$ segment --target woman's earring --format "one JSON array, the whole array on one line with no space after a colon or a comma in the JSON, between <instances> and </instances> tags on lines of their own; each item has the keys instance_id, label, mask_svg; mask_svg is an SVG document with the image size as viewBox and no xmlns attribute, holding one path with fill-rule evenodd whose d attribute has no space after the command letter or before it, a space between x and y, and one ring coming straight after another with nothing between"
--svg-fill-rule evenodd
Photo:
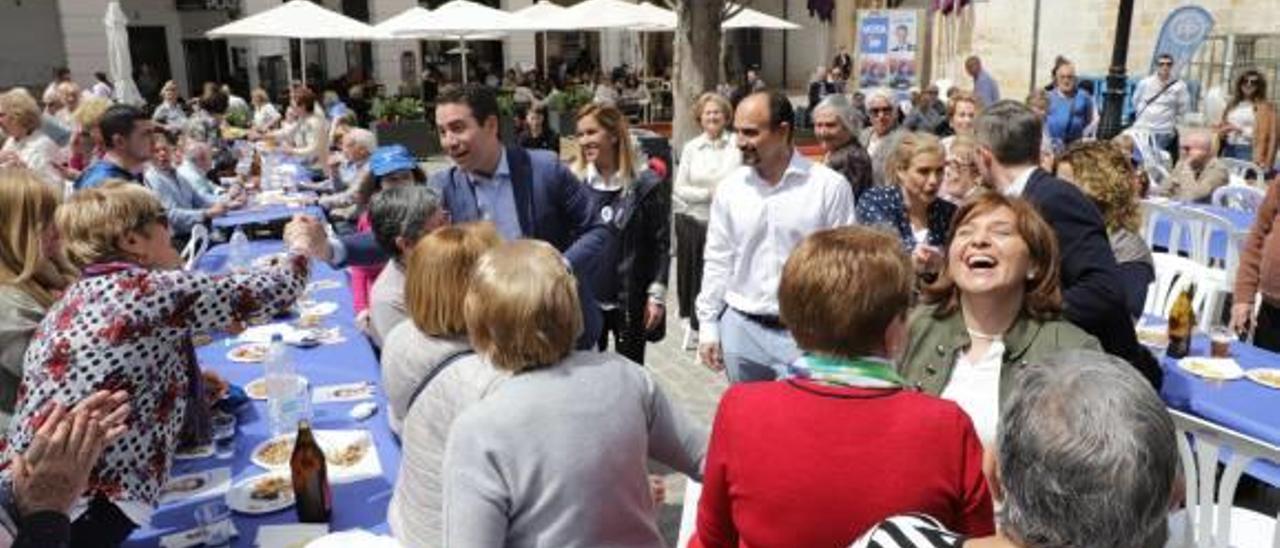
<instances>
[{"instance_id":1,"label":"woman's earring","mask_svg":"<svg viewBox=\"0 0 1280 548\"><path fill-rule=\"evenodd\" d=\"M1036 279L1037 272L1034 270L1032 270L1027 273L1026 279L1030 281Z\"/></svg>"}]
</instances>

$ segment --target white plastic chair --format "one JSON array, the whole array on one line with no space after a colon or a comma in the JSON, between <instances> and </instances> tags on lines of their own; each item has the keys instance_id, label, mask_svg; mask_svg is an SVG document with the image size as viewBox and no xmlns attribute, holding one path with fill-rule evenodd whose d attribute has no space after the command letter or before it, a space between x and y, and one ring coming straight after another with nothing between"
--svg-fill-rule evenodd
<instances>
[{"instance_id":1,"label":"white plastic chair","mask_svg":"<svg viewBox=\"0 0 1280 548\"><path fill-rule=\"evenodd\" d=\"M701 492L701 484L691 479L687 479L682 504L682 512L680 524L678 531L677 542L675 546L680 547L687 546L694 533L697 519L697 509Z\"/></svg>"},{"instance_id":2,"label":"white plastic chair","mask_svg":"<svg viewBox=\"0 0 1280 548\"><path fill-rule=\"evenodd\" d=\"M1185 209L1175 202L1165 200L1145 199L1140 204L1144 221L1141 236L1152 246L1155 242L1155 236L1156 228L1161 220L1167 221L1170 227L1166 248L1170 253L1177 254L1180 250L1190 255L1190 250L1183 245L1183 232L1188 228L1182 220L1181 212Z\"/></svg>"},{"instance_id":3,"label":"white plastic chair","mask_svg":"<svg viewBox=\"0 0 1280 548\"><path fill-rule=\"evenodd\" d=\"M1176 410L1170 409L1177 433L1177 442L1186 488L1186 508L1170 515L1171 538L1167 546L1205 548L1264 547L1280 548L1280 528L1276 526L1280 516L1273 518L1251 510L1235 507L1232 503L1241 476L1251 461L1262 460L1280 464L1280 447L1253 438ZM1230 455L1215 492L1215 481L1220 457L1229 451Z\"/></svg>"},{"instance_id":4,"label":"white plastic chair","mask_svg":"<svg viewBox=\"0 0 1280 548\"><path fill-rule=\"evenodd\" d=\"M180 253L180 257L184 260L184 269L189 271L194 269L195 265L208 249L210 241L210 235L209 230L204 224L196 224L192 228L189 240L186 245Z\"/></svg>"},{"instance_id":5,"label":"white plastic chair","mask_svg":"<svg viewBox=\"0 0 1280 548\"><path fill-rule=\"evenodd\" d=\"M1213 205L1251 213L1256 213L1264 200L1265 192L1257 187L1243 184L1230 184L1215 189L1211 198Z\"/></svg>"},{"instance_id":6,"label":"white plastic chair","mask_svg":"<svg viewBox=\"0 0 1280 548\"><path fill-rule=\"evenodd\" d=\"M1262 168L1253 162L1234 158L1221 157L1216 160L1222 164L1227 168L1233 182L1238 181L1242 181L1246 184L1256 186L1262 188L1266 185L1265 172Z\"/></svg>"},{"instance_id":7,"label":"white plastic chair","mask_svg":"<svg viewBox=\"0 0 1280 548\"><path fill-rule=\"evenodd\" d=\"M1171 307L1178 294L1192 281L1199 281L1201 268L1193 261L1188 258L1168 253L1152 253L1155 278L1149 286L1143 312L1147 315L1167 318Z\"/></svg>"}]
</instances>

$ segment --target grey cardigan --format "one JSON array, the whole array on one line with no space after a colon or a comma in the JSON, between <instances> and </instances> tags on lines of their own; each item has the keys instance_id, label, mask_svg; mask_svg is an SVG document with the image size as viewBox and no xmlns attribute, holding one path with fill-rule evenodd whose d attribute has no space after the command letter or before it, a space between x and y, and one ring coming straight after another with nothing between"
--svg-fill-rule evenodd
<instances>
[{"instance_id":1,"label":"grey cardigan","mask_svg":"<svg viewBox=\"0 0 1280 548\"><path fill-rule=\"evenodd\" d=\"M25 292L13 286L0 284L0 429L6 428L14 410L19 385L22 379L24 356L32 335L46 313L46 309Z\"/></svg>"},{"instance_id":2,"label":"grey cardigan","mask_svg":"<svg viewBox=\"0 0 1280 548\"><path fill-rule=\"evenodd\" d=\"M576 352L555 365L516 374L457 419L446 449L444 503L445 547L657 547L663 546L647 476L647 460L651 458L699 480L707 442L707 431L693 426L669 401L645 369L613 354Z\"/></svg>"}]
</instances>

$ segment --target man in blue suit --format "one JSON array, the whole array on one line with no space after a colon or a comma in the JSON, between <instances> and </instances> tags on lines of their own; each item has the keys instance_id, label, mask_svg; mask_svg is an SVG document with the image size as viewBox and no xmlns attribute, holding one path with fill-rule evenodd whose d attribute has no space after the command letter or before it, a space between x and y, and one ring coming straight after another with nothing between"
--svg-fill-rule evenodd
<instances>
[{"instance_id":1,"label":"man in blue suit","mask_svg":"<svg viewBox=\"0 0 1280 548\"><path fill-rule=\"evenodd\" d=\"M498 135L498 109L496 96L491 89L477 84L446 87L437 98L436 123L443 148L455 165L431 176L429 183L441 193L442 202L453 222L491 221L506 239L528 238L546 241L562 252L578 278L584 314L584 340L597 340L602 319L587 280L595 279L598 258L612 245L616 236L610 226L596 221L589 210L587 197L581 184L551 152L503 146ZM379 248L372 235L366 233L325 240L319 222L302 217L286 228L286 240L297 240L314 255L336 266L374 264L387 260L388 254Z\"/></svg>"},{"instance_id":2,"label":"man in blue suit","mask_svg":"<svg viewBox=\"0 0 1280 548\"><path fill-rule=\"evenodd\" d=\"M1101 215L1095 205L1075 186L1057 178L1038 168L1042 132L1040 119L1028 108L1019 102L1004 100L985 109L975 122L975 133L979 146L979 166L985 178L995 190L1011 197L1020 197L1032 203L1055 232L1059 243L1061 280L1065 318L1097 338L1107 352L1128 361L1158 388L1162 377L1160 366L1146 349L1139 345L1127 310L1120 270L1116 262Z\"/></svg>"}]
</instances>

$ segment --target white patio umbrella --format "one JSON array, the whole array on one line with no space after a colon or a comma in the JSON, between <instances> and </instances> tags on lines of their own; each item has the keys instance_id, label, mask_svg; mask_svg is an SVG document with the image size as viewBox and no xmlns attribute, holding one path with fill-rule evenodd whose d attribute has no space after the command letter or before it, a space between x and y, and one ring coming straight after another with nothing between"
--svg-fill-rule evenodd
<instances>
[{"instance_id":1,"label":"white patio umbrella","mask_svg":"<svg viewBox=\"0 0 1280 548\"><path fill-rule=\"evenodd\" d=\"M744 8L743 10L722 24L722 29L736 29L749 28L783 30L798 30L804 28L800 25L750 8Z\"/></svg>"},{"instance_id":2,"label":"white patio umbrella","mask_svg":"<svg viewBox=\"0 0 1280 548\"><path fill-rule=\"evenodd\" d=\"M487 38L520 28L518 22L511 13L489 7L466 0L453 0L432 11L416 12L398 23L398 28L382 29L389 30L392 37L435 39L446 37L458 40L464 50L467 38L475 39L482 36ZM467 55L462 55L463 82L467 82Z\"/></svg>"},{"instance_id":3,"label":"white patio umbrella","mask_svg":"<svg viewBox=\"0 0 1280 548\"><path fill-rule=\"evenodd\" d=\"M373 40L384 37L374 27L336 12L324 8L308 0L290 0L285 3L270 9L250 15L206 32L206 36L212 38L242 37L251 38L275 38L298 39L304 41L301 49L302 81L306 82L306 60L305 39L318 39ZM286 63L290 57L286 54Z\"/></svg>"},{"instance_id":4,"label":"white patio umbrella","mask_svg":"<svg viewBox=\"0 0 1280 548\"><path fill-rule=\"evenodd\" d=\"M103 21L106 29L109 71L113 89L113 97L117 102L142 106L144 102L132 78L132 64L128 41L127 18L117 1L113 0L108 5Z\"/></svg>"},{"instance_id":5,"label":"white patio umbrella","mask_svg":"<svg viewBox=\"0 0 1280 548\"><path fill-rule=\"evenodd\" d=\"M562 30L575 31L617 29L640 30L658 30L651 27L660 26L664 21L654 19L654 14L636 4L622 0L585 0L565 10L563 19L558 28L547 30ZM673 23L669 30L676 28Z\"/></svg>"},{"instance_id":6,"label":"white patio umbrella","mask_svg":"<svg viewBox=\"0 0 1280 548\"><path fill-rule=\"evenodd\" d=\"M675 12L658 6L646 1L637 4L637 7L646 17L650 22L652 27L666 31L674 31L677 26L677 16Z\"/></svg>"}]
</instances>

